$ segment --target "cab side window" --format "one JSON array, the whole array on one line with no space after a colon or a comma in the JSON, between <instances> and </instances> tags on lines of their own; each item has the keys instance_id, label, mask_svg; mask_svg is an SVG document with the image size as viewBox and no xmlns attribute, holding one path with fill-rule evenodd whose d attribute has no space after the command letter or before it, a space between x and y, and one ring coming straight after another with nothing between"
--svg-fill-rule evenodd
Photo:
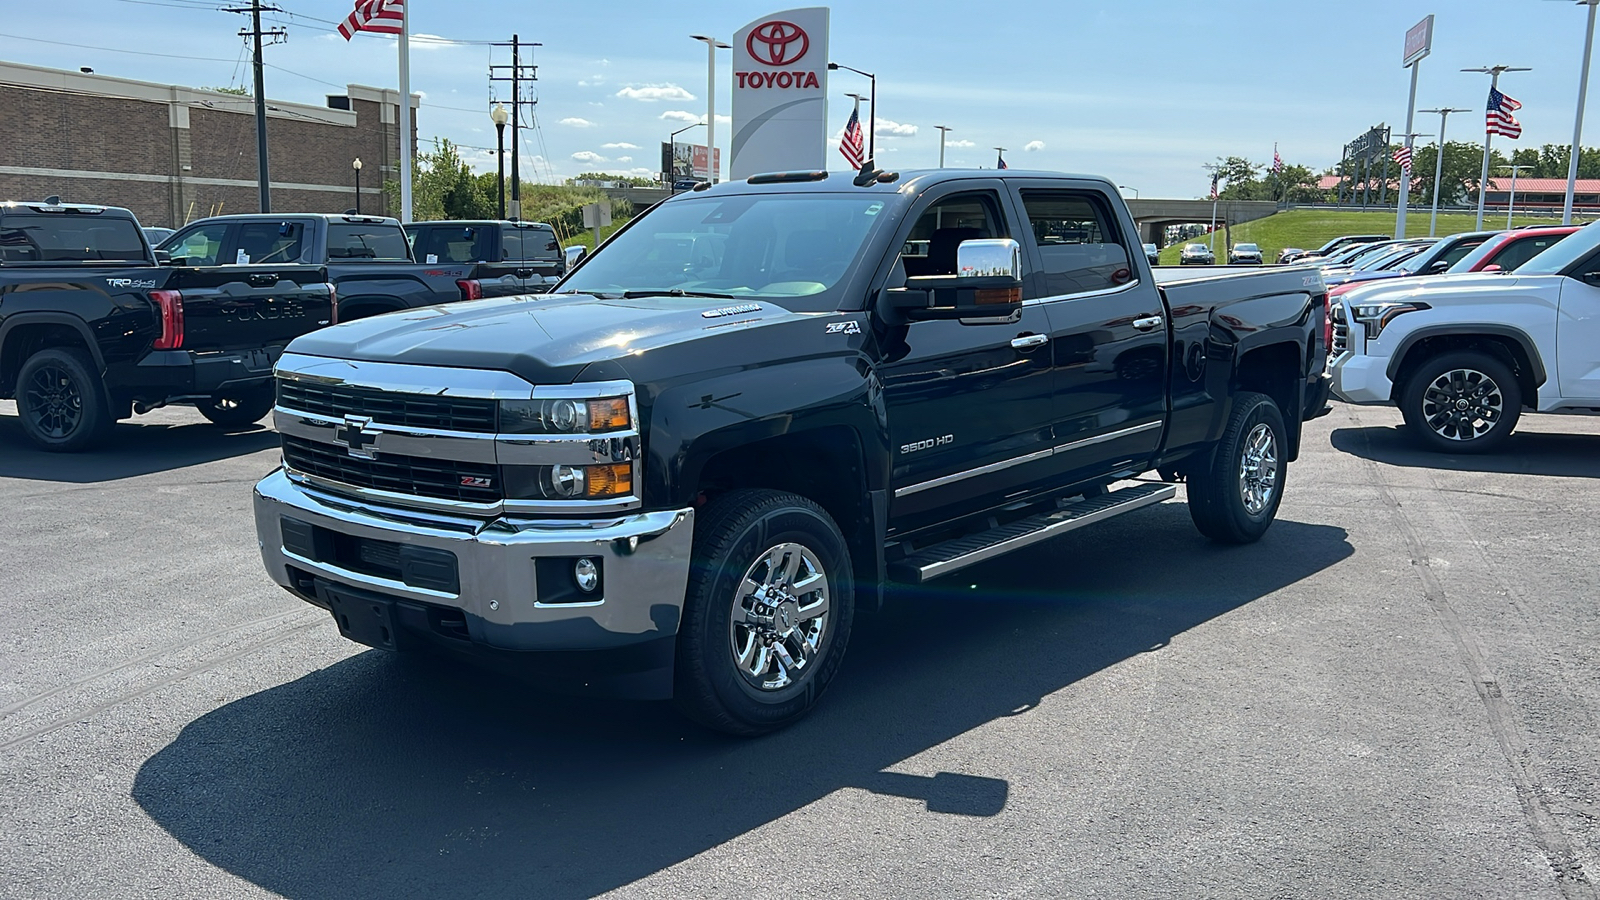
<instances>
[{"instance_id":1,"label":"cab side window","mask_svg":"<svg viewBox=\"0 0 1600 900\"><path fill-rule=\"evenodd\" d=\"M947 276L957 274L957 249L963 240L1009 237L1000 214L998 196L989 191L957 194L939 200L919 217L903 245L900 258L907 276Z\"/></svg>"},{"instance_id":2,"label":"cab side window","mask_svg":"<svg viewBox=\"0 0 1600 900\"><path fill-rule=\"evenodd\" d=\"M1056 297L1108 289L1126 284L1132 277L1129 252L1110 209L1102 197L1089 192L1025 189L1020 192L1031 235L1041 262L1041 296Z\"/></svg>"},{"instance_id":3,"label":"cab side window","mask_svg":"<svg viewBox=\"0 0 1600 900\"><path fill-rule=\"evenodd\" d=\"M1548 236L1550 237L1526 238L1516 241L1496 256L1492 262L1504 271L1511 272L1560 240L1564 236Z\"/></svg>"},{"instance_id":4,"label":"cab side window","mask_svg":"<svg viewBox=\"0 0 1600 900\"><path fill-rule=\"evenodd\" d=\"M304 227L302 222L248 222L239 225L238 244L234 259L224 261L242 264L281 264L297 262L301 255Z\"/></svg>"},{"instance_id":5,"label":"cab side window","mask_svg":"<svg viewBox=\"0 0 1600 900\"><path fill-rule=\"evenodd\" d=\"M184 265L193 266L213 266L219 264L219 258L229 227L226 223L218 223L199 227L186 233L175 243L169 242L171 248L170 252L175 262L181 259Z\"/></svg>"}]
</instances>

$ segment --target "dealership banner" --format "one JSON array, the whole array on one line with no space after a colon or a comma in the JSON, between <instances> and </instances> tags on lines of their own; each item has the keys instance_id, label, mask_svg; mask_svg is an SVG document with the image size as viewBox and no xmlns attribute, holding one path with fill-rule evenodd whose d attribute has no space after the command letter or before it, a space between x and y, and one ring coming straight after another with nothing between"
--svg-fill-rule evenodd
<instances>
[{"instance_id":1,"label":"dealership banner","mask_svg":"<svg viewBox=\"0 0 1600 900\"><path fill-rule=\"evenodd\" d=\"M706 145L691 144L679 142L670 143L662 142L662 171L667 182L690 178L710 180L710 170ZM720 171L721 165L721 148L718 148L715 157Z\"/></svg>"},{"instance_id":2,"label":"dealership banner","mask_svg":"<svg viewBox=\"0 0 1600 900\"><path fill-rule=\"evenodd\" d=\"M828 50L829 8L815 7L776 12L760 18L737 30L733 42L734 66L730 178L740 179L764 172L825 169L828 145L827 118Z\"/></svg>"}]
</instances>

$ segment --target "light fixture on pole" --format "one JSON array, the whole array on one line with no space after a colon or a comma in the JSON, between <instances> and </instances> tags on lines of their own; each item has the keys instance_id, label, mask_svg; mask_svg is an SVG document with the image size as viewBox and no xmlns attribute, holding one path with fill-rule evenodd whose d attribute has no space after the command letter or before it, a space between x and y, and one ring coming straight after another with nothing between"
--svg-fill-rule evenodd
<instances>
[{"instance_id":1,"label":"light fixture on pole","mask_svg":"<svg viewBox=\"0 0 1600 900\"><path fill-rule=\"evenodd\" d=\"M1479 195L1475 230L1482 231L1485 207L1485 193L1489 175L1491 134L1486 130L1483 149L1482 170L1479 185ZM1489 74L1491 78L1491 95L1497 89L1499 76L1505 72L1520 71L1532 71L1529 67L1498 66L1461 69L1462 72Z\"/></svg>"},{"instance_id":2,"label":"light fixture on pole","mask_svg":"<svg viewBox=\"0 0 1600 900\"><path fill-rule=\"evenodd\" d=\"M938 167L943 168L945 164L945 146L947 133L953 129L947 126L938 125L934 127L940 131L940 150Z\"/></svg>"},{"instance_id":3,"label":"light fixture on pole","mask_svg":"<svg viewBox=\"0 0 1600 900\"><path fill-rule=\"evenodd\" d=\"M870 85L869 98L869 119L867 159L875 159L875 137L876 125L875 112L876 78L875 74L829 61L828 66L829 70L835 70L844 69L869 78Z\"/></svg>"},{"instance_id":4,"label":"light fixture on pole","mask_svg":"<svg viewBox=\"0 0 1600 900\"><path fill-rule=\"evenodd\" d=\"M504 165L504 130L510 116L502 104L496 103L490 114L497 133L497 200L498 218L504 221L506 214L505 176Z\"/></svg>"},{"instance_id":5,"label":"light fixture on pole","mask_svg":"<svg viewBox=\"0 0 1600 900\"><path fill-rule=\"evenodd\" d=\"M352 168L354 172L355 186L355 210L357 215L361 215L361 196L360 177L363 164L360 158L357 157L352 160Z\"/></svg>"},{"instance_id":6,"label":"light fixture on pole","mask_svg":"<svg viewBox=\"0 0 1600 900\"><path fill-rule=\"evenodd\" d=\"M1588 6L1587 24L1577 99L1574 128L1563 207L1563 224L1571 224L1576 181L1581 151L1580 144L1596 19L1596 13L1600 0L1578 0L1579 4Z\"/></svg>"},{"instance_id":7,"label":"light fixture on pole","mask_svg":"<svg viewBox=\"0 0 1600 900\"><path fill-rule=\"evenodd\" d=\"M670 154L675 146L675 139L677 135L696 127L702 127L705 123L698 122L690 124L670 133L668 145ZM667 173L670 193L676 193L676 172L669 165L669 169ZM691 176L693 175L692 168L692 155L691 158ZM708 159L710 150L708 146Z\"/></svg>"},{"instance_id":8,"label":"light fixture on pole","mask_svg":"<svg viewBox=\"0 0 1600 900\"><path fill-rule=\"evenodd\" d=\"M1441 129L1436 154L1435 172L1429 234L1430 238L1436 234L1440 187L1445 143L1445 135L1448 115L1455 112L1465 112L1471 110L1463 108L1439 108L1419 111L1431 114L1435 113L1441 115Z\"/></svg>"},{"instance_id":9,"label":"light fixture on pole","mask_svg":"<svg viewBox=\"0 0 1600 900\"><path fill-rule=\"evenodd\" d=\"M1135 199L1139 199L1139 189L1124 185L1118 185L1118 188L1122 190L1129 190L1133 191L1135 195Z\"/></svg>"},{"instance_id":10,"label":"light fixture on pole","mask_svg":"<svg viewBox=\"0 0 1600 900\"><path fill-rule=\"evenodd\" d=\"M1509 164L1495 167L1499 169L1511 169L1512 175L1508 198L1507 223L1506 227L1509 231L1512 227L1517 176L1519 171L1535 167L1527 164Z\"/></svg>"},{"instance_id":11,"label":"light fixture on pole","mask_svg":"<svg viewBox=\"0 0 1600 900\"><path fill-rule=\"evenodd\" d=\"M706 124L708 129L707 146L707 166L709 174L708 180L713 184L718 181L719 169L717 163L715 133L715 87L716 81L715 50L720 49L731 49L731 45L721 42L713 37L700 35L691 35L692 39L704 42L707 46L708 56L707 109Z\"/></svg>"}]
</instances>

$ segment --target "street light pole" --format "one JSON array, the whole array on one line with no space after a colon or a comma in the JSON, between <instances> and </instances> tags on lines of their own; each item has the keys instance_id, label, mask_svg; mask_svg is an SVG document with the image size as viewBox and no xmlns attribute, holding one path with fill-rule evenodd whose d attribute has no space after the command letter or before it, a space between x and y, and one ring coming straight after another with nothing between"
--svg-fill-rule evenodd
<instances>
[{"instance_id":1,"label":"street light pole","mask_svg":"<svg viewBox=\"0 0 1600 900\"><path fill-rule=\"evenodd\" d=\"M1571 153L1569 162L1567 183L1563 207L1563 224L1571 224L1578 167L1581 150L1580 144L1596 19L1597 6L1600 0L1579 0L1579 4L1588 6L1587 26L1578 93Z\"/></svg>"},{"instance_id":2,"label":"street light pole","mask_svg":"<svg viewBox=\"0 0 1600 900\"><path fill-rule=\"evenodd\" d=\"M1425 113L1436 113L1441 115L1441 127L1436 155L1435 176L1434 180L1432 209L1429 236L1435 236L1439 204L1439 196L1447 120L1448 115L1454 112L1465 112L1470 110L1463 108L1439 108L1419 111Z\"/></svg>"},{"instance_id":3,"label":"street light pole","mask_svg":"<svg viewBox=\"0 0 1600 900\"><path fill-rule=\"evenodd\" d=\"M938 168L943 168L945 164L945 151L946 135L952 129L947 126L939 125L935 126L940 132L940 147Z\"/></svg>"},{"instance_id":4,"label":"street light pole","mask_svg":"<svg viewBox=\"0 0 1600 900\"><path fill-rule=\"evenodd\" d=\"M360 158L357 157L352 160L352 167L354 172L355 188L355 209L356 215L361 215L361 196L360 177L363 164Z\"/></svg>"},{"instance_id":5,"label":"street light pole","mask_svg":"<svg viewBox=\"0 0 1600 900\"><path fill-rule=\"evenodd\" d=\"M1124 185L1118 185L1119 189L1126 190L1130 190L1134 192L1136 201L1139 198L1139 189Z\"/></svg>"},{"instance_id":6,"label":"street light pole","mask_svg":"<svg viewBox=\"0 0 1600 900\"><path fill-rule=\"evenodd\" d=\"M1531 165L1522 165L1512 164L1496 168L1509 168L1512 172L1512 178L1509 191L1507 218L1507 230L1511 230L1513 217L1516 183L1517 177L1519 170L1533 168Z\"/></svg>"},{"instance_id":7,"label":"street light pole","mask_svg":"<svg viewBox=\"0 0 1600 900\"><path fill-rule=\"evenodd\" d=\"M1490 147L1492 135L1486 131L1484 143L1482 169L1480 178L1479 195L1475 230L1482 231L1485 208L1485 196L1490 164ZM1502 73L1514 71L1531 71L1529 67L1497 66L1462 69L1462 71L1491 75L1491 92L1497 90L1498 79Z\"/></svg>"},{"instance_id":8,"label":"street light pole","mask_svg":"<svg viewBox=\"0 0 1600 900\"><path fill-rule=\"evenodd\" d=\"M707 148L707 166L709 174L709 181L714 184L718 181L719 169L717 163L715 133L715 86L716 80L715 49L731 49L731 45L721 42L713 37L698 35L691 35L692 39L706 43L708 52L707 108L706 123L708 129Z\"/></svg>"},{"instance_id":9,"label":"street light pole","mask_svg":"<svg viewBox=\"0 0 1600 900\"><path fill-rule=\"evenodd\" d=\"M491 111L491 119L496 128L497 140L497 198L498 218L504 221L506 214L505 175L504 166L504 129L509 117L507 112L502 104L497 103Z\"/></svg>"},{"instance_id":10,"label":"street light pole","mask_svg":"<svg viewBox=\"0 0 1600 900\"><path fill-rule=\"evenodd\" d=\"M870 85L869 96L869 119L867 159L875 159L875 139L876 123L875 114L876 78L875 74L829 61L828 68L832 70L844 69L869 78Z\"/></svg>"},{"instance_id":11,"label":"street light pole","mask_svg":"<svg viewBox=\"0 0 1600 900\"><path fill-rule=\"evenodd\" d=\"M673 132L669 135L669 154L675 146L675 139L677 135L696 127L700 127L706 123L693 123ZM668 171L669 193L674 195L676 191L676 173ZM691 158L691 177L692 175L692 156ZM710 149L708 146L708 154Z\"/></svg>"}]
</instances>

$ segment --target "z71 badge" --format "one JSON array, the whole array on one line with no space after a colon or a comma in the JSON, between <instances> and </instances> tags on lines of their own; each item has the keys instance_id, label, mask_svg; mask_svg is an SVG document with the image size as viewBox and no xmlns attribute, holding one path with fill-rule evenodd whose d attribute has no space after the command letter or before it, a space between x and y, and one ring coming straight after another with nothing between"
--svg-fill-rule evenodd
<instances>
[{"instance_id":1,"label":"z71 badge","mask_svg":"<svg viewBox=\"0 0 1600 900\"><path fill-rule=\"evenodd\" d=\"M852 335L861 333L860 324L856 321L852 320L850 321L827 323L825 331L826 334L843 334Z\"/></svg>"}]
</instances>

